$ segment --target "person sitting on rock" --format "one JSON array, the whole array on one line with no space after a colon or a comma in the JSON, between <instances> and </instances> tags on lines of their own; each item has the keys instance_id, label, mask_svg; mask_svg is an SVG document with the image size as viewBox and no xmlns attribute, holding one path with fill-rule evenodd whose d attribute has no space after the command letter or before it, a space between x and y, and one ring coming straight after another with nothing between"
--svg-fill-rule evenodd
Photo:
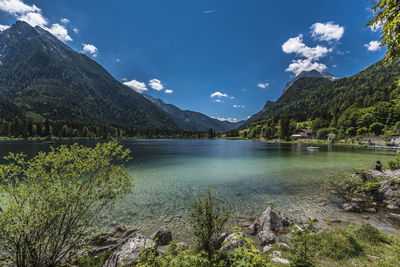
<instances>
[{"instance_id":1,"label":"person sitting on rock","mask_svg":"<svg viewBox=\"0 0 400 267\"><path fill-rule=\"evenodd\" d=\"M375 164L374 170L376 170L382 172L382 165L380 161L377 161Z\"/></svg>"}]
</instances>

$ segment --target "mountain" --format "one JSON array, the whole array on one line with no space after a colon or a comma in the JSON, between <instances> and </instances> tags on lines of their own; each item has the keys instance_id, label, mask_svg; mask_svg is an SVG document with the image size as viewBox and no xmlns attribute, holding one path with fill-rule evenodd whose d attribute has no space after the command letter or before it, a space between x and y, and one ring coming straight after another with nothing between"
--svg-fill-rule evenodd
<instances>
[{"instance_id":1,"label":"mountain","mask_svg":"<svg viewBox=\"0 0 400 267\"><path fill-rule=\"evenodd\" d=\"M305 77L316 78L326 78L332 81L337 80L338 78L331 74L327 72L323 72L321 73L316 70L313 70L309 71L303 71L292 80L286 84L285 89L284 87L283 93L284 93L298 80Z\"/></svg>"},{"instance_id":2,"label":"mountain","mask_svg":"<svg viewBox=\"0 0 400 267\"><path fill-rule=\"evenodd\" d=\"M284 115L298 122L312 121L314 129L330 127L342 136L353 136L357 134L361 135L373 131L374 135L382 131L389 133L400 132L400 88L398 83L400 76L400 61L387 62L382 60L352 76L339 79L321 79L321 77L302 77L297 79L276 102L268 102L268 108L263 110L255 121L248 121L244 124L251 128L278 122L278 119Z\"/></svg>"},{"instance_id":3,"label":"mountain","mask_svg":"<svg viewBox=\"0 0 400 267\"><path fill-rule=\"evenodd\" d=\"M157 108L140 94L117 81L101 66L87 56L76 52L45 30L37 26L33 27L25 22L17 21L14 25L0 33L0 118L8 120L18 117L22 119L41 120L49 119L54 120L77 121L116 126L130 126L148 128L176 129L178 127L175 122Z\"/></svg>"},{"instance_id":4,"label":"mountain","mask_svg":"<svg viewBox=\"0 0 400 267\"><path fill-rule=\"evenodd\" d=\"M155 105L163 112L167 113L172 120L181 128L185 130L196 131L206 131L211 128L218 132L225 132L232 129L240 126L242 122L233 123L228 121L221 121L217 119L209 117L201 113L188 110L182 110L172 104L168 104L162 101L161 99L155 98L147 94L143 94L144 97L150 101Z\"/></svg>"}]
</instances>

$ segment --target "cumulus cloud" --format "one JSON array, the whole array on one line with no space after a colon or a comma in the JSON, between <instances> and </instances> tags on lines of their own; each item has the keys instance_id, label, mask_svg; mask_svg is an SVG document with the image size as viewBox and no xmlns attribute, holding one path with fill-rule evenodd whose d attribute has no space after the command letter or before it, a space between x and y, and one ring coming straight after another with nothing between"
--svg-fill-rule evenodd
<instances>
[{"instance_id":1,"label":"cumulus cloud","mask_svg":"<svg viewBox=\"0 0 400 267\"><path fill-rule=\"evenodd\" d=\"M213 102L219 103L223 103L224 102L220 99L217 99Z\"/></svg>"},{"instance_id":2,"label":"cumulus cloud","mask_svg":"<svg viewBox=\"0 0 400 267\"><path fill-rule=\"evenodd\" d=\"M266 88L269 86L269 83L259 83L258 82L257 87L265 89Z\"/></svg>"},{"instance_id":3,"label":"cumulus cloud","mask_svg":"<svg viewBox=\"0 0 400 267\"><path fill-rule=\"evenodd\" d=\"M317 22L319 23L314 23L311 27L312 33L312 37L320 41L329 41L333 40L337 41L341 39L344 33L344 27L341 26L337 24L333 24L333 22L321 23Z\"/></svg>"},{"instance_id":4,"label":"cumulus cloud","mask_svg":"<svg viewBox=\"0 0 400 267\"><path fill-rule=\"evenodd\" d=\"M98 48L91 44L86 44L82 43L83 48L83 52L91 55L94 57L97 57L98 49Z\"/></svg>"},{"instance_id":5,"label":"cumulus cloud","mask_svg":"<svg viewBox=\"0 0 400 267\"><path fill-rule=\"evenodd\" d=\"M72 41L72 38L68 34L67 29L63 26L57 23L53 24L50 27L47 18L42 15L42 10L35 5L26 5L23 1L19 0L0 0L0 10L13 15L17 19L29 23L32 27L39 26L48 31L54 35L59 39L64 42L68 41ZM61 21L64 25L70 21L64 17Z\"/></svg>"},{"instance_id":6,"label":"cumulus cloud","mask_svg":"<svg viewBox=\"0 0 400 267\"><path fill-rule=\"evenodd\" d=\"M26 4L19 0L0 0L0 10L4 11L11 14L20 14L30 12L40 12L40 9L34 5L31 6Z\"/></svg>"},{"instance_id":7,"label":"cumulus cloud","mask_svg":"<svg viewBox=\"0 0 400 267\"><path fill-rule=\"evenodd\" d=\"M11 26L5 25L1 25L0 23L0 31L3 31L9 28Z\"/></svg>"},{"instance_id":8,"label":"cumulus cloud","mask_svg":"<svg viewBox=\"0 0 400 267\"><path fill-rule=\"evenodd\" d=\"M164 89L164 87L161 82L160 80L156 79L151 79L148 84L151 88L155 90L160 91Z\"/></svg>"},{"instance_id":9,"label":"cumulus cloud","mask_svg":"<svg viewBox=\"0 0 400 267\"><path fill-rule=\"evenodd\" d=\"M76 34L80 31L79 30L78 28L73 28L74 33Z\"/></svg>"},{"instance_id":10,"label":"cumulus cloud","mask_svg":"<svg viewBox=\"0 0 400 267\"><path fill-rule=\"evenodd\" d=\"M376 22L370 26L369 27L371 31L376 32L382 29L384 24L383 22L379 21Z\"/></svg>"},{"instance_id":11,"label":"cumulus cloud","mask_svg":"<svg viewBox=\"0 0 400 267\"><path fill-rule=\"evenodd\" d=\"M121 62L120 58L116 58L115 61L117 62Z\"/></svg>"},{"instance_id":12,"label":"cumulus cloud","mask_svg":"<svg viewBox=\"0 0 400 267\"><path fill-rule=\"evenodd\" d=\"M235 105L237 104L233 105L233 108L238 108L236 109L241 108L245 108L245 106L243 105Z\"/></svg>"},{"instance_id":13,"label":"cumulus cloud","mask_svg":"<svg viewBox=\"0 0 400 267\"><path fill-rule=\"evenodd\" d=\"M170 89L166 89L165 92L167 94L172 94L174 91Z\"/></svg>"},{"instance_id":14,"label":"cumulus cloud","mask_svg":"<svg viewBox=\"0 0 400 267\"><path fill-rule=\"evenodd\" d=\"M378 41L370 41L369 43L364 45L367 49L369 51L376 51L380 50L381 46L380 48L380 42Z\"/></svg>"},{"instance_id":15,"label":"cumulus cloud","mask_svg":"<svg viewBox=\"0 0 400 267\"><path fill-rule=\"evenodd\" d=\"M145 83L137 81L138 80L132 80L130 81L124 82L123 84L140 93L145 92L143 91L148 91L148 90Z\"/></svg>"},{"instance_id":16,"label":"cumulus cloud","mask_svg":"<svg viewBox=\"0 0 400 267\"><path fill-rule=\"evenodd\" d=\"M59 39L64 42L68 41L72 41L72 39L68 34L68 33L67 29L63 26L59 24L55 23L47 30Z\"/></svg>"},{"instance_id":17,"label":"cumulus cloud","mask_svg":"<svg viewBox=\"0 0 400 267\"><path fill-rule=\"evenodd\" d=\"M321 72L327 68L327 66L321 63L315 62L313 62L309 59L299 59L297 60L293 60L286 70L287 72L291 72L295 73L296 76L300 74L301 72L306 71L316 70L320 72Z\"/></svg>"},{"instance_id":18,"label":"cumulus cloud","mask_svg":"<svg viewBox=\"0 0 400 267\"><path fill-rule=\"evenodd\" d=\"M27 12L29 13L26 13L17 17L18 20L24 21L28 23L32 26L39 26L43 28L45 28L48 23L47 19L44 17L43 17L41 13L31 12Z\"/></svg>"},{"instance_id":19,"label":"cumulus cloud","mask_svg":"<svg viewBox=\"0 0 400 267\"><path fill-rule=\"evenodd\" d=\"M325 47L318 45L315 47L309 47L304 44L303 40L303 36L304 35L300 34L296 37L290 38L282 45L282 48L283 52L287 54L294 53L299 56L314 60L318 60L320 58L325 56L330 52L333 50Z\"/></svg>"}]
</instances>

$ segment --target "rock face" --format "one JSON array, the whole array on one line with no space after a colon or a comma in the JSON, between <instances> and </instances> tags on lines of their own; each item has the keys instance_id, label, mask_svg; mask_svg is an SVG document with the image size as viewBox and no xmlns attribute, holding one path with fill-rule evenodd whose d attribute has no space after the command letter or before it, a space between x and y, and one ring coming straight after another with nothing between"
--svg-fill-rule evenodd
<instances>
[{"instance_id":1,"label":"rock face","mask_svg":"<svg viewBox=\"0 0 400 267\"><path fill-rule=\"evenodd\" d=\"M172 232L166 227L161 227L159 230L152 235L152 239L160 246L165 246L169 244L172 240Z\"/></svg>"},{"instance_id":2,"label":"rock face","mask_svg":"<svg viewBox=\"0 0 400 267\"><path fill-rule=\"evenodd\" d=\"M276 243L278 239L276 235L272 232L268 231L262 231L258 233L258 238L260 239L261 243L261 245L265 245L272 244Z\"/></svg>"},{"instance_id":3,"label":"rock face","mask_svg":"<svg viewBox=\"0 0 400 267\"><path fill-rule=\"evenodd\" d=\"M351 212L361 212L361 211L360 207L356 204L352 202L348 202L343 205L343 209L346 211Z\"/></svg>"},{"instance_id":4,"label":"rock face","mask_svg":"<svg viewBox=\"0 0 400 267\"><path fill-rule=\"evenodd\" d=\"M135 235L129 238L125 243L121 244L107 260L103 265L103 267L116 267L134 264L140 257L143 252L145 248L150 248L155 246L156 244L155 242L139 234L135 234Z\"/></svg>"},{"instance_id":5,"label":"rock face","mask_svg":"<svg viewBox=\"0 0 400 267\"><path fill-rule=\"evenodd\" d=\"M244 246L245 244L244 236L243 232L237 232L231 234L227 237L226 238L222 244L222 246L220 249L221 252L225 252L225 253L233 250L236 248Z\"/></svg>"}]
</instances>

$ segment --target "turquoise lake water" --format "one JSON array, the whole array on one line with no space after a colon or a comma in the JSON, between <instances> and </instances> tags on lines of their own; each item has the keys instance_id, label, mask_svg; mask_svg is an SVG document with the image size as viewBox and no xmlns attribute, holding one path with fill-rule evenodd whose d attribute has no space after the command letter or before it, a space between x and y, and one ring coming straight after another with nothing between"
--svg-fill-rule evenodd
<instances>
[{"instance_id":1,"label":"turquoise lake water","mask_svg":"<svg viewBox=\"0 0 400 267\"><path fill-rule=\"evenodd\" d=\"M133 225L145 234L153 233L160 225L168 225L173 231L178 239L186 239L187 217L191 202L209 187L217 191L217 197L232 213L232 223L237 223L260 215L271 201L280 210L290 216L297 217L303 214L320 220L320 226L325 227L324 218L339 218L346 223L358 224L362 221L359 214L344 213L340 208L342 201L321 189L321 184L335 172L361 167L372 168L376 160L381 160L384 164L396 154L394 152L369 150L351 146L335 146L321 145L318 151L307 151L307 145L287 144L271 144L262 142L235 140L124 140L120 142L132 151L133 160L126 166L131 170L135 186L131 193L117 203L115 207L106 211L99 222L99 228L105 229L117 224ZM9 142L0 142L0 153L2 157L9 152L23 152L32 156L39 151L49 149L49 145L38 142L17 141ZM382 216L370 215L368 222L387 232L398 233L398 227L393 225ZM93 145L96 141L82 141L81 143Z\"/></svg>"}]
</instances>

